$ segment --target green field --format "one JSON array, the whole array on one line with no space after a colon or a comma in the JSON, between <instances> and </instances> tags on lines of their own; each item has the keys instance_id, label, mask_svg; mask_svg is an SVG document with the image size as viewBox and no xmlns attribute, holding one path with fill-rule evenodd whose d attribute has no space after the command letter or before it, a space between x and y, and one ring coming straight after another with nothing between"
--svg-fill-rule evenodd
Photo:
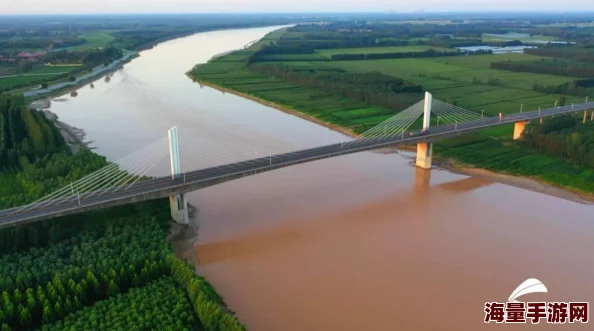
<instances>
[{"instance_id":1,"label":"green field","mask_svg":"<svg viewBox=\"0 0 594 331\"><path fill-rule=\"evenodd\" d=\"M23 75L14 76L10 77L0 77L0 89L7 88L20 84L23 84L37 81L45 79L45 80L50 81L55 78L55 76L62 74L67 73L72 70L79 68L81 66L43 66L35 69Z\"/></svg>"},{"instance_id":2,"label":"green field","mask_svg":"<svg viewBox=\"0 0 594 331\"><path fill-rule=\"evenodd\" d=\"M106 32L102 31L91 31L93 32L88 32L79 36L82 38L86 38L87 42L81 45L63 48L61 49L74 50L83 50L95 48L99 48L103 47L108 43L116 39Z\"/></svg>"},{"instance_id":3,"label":"green field","mask_svg":"<svg viewBox=\"0 0 594 331\"><path fill-rule=\"evenodd\" d=\"M323 55L325 57L329 58L333 55L338 54L370 54L393 53L420 52L426 51L430 49L433 49L437 51L448 52L456 52L456 49L450 49L430 46L420 45L415 46L404 46L382 47L355 48L339 49L330 49L316 50L316 53Z\"/></svg>"},{"instance_id":4,"label":"green field","mask_svg":"<svg viewBox=\"0 0 594 331\"><path fill-rule=\"evenodd\" d=\"M433 58L417 59L394 59L359 61L334 61L323 64L353 72L360 72L377 71L421 84L437 98L470 109L478 111L485 109L487 113L494 115L499 112L510 113L517 112L524 103L524 110L537 109L541 107L552 107L559 96L536 92L532 90L533 84L557 85L573 81L577 78L548 75L505 71L489 69L490 61L509 60L532 60L539 57L520 54L503 54L499 55L482 55L466 57ZM488 84L490 79L497 79L501 82L501 86L493 86ZM577 97L567 97L568 102L583 102L583 98ZM295 63L299 65L315 67L315 63ZM478 79L481 83L477 84Z\"/></svg>"},{"instance_id":5,"label":"green field","mask_svg":"<svg viewBox=\"0 0 594 331\"><path fill-rule=\"evenodd\" d=\"M348 61L330 61L331 55L348 53L355 54L367 52L374 53L424 51L431 47L425 46L406 46L402 47L389 47L316 50L315 55L325 56L328 61L320 61L307 54L287 54L271 55L264 63L276 64L283 63L293 68L297 72L305 70L314 72L322 68L336 68L348 73L378 72L420 84L437 99L480 113L484 111L485 116L496 116L500 113L514 113L542 108L552 108L562 95L541 93L533 90L534 84L559 85L575 81L577 77L571 77L490 69L492 62L507 61L540 61L542 57L515 53L448 57L391 59ZM314 117L325 122L338 125L361 133L396 114L398 110L384 108L323 91L317 88L290 83L282 79L251 71L244 63L226 62L221 60L196 67L192 74L198 79L257 97ZM589 192L594 192L594 185L588 184L594 180L594 172L582 168L561 157L529 151L511 140L513 126L505 126L492 128L436 144L436 153L444 157L496 171L535 177L548 182ZM584 98L565 95L566 104L584 102ZM274 36L278 38L281 34L277 32ZM249 51L241 56L249 56Z\"/></svg>"},{"instance_id":6,"label":"green field","mask_svg":"<svg viewBox=\"0 0 594 331\"><path fill-rule=\"evenodd\" d=\"M20 84L24 84L29 83L40 80L41 79L51 79L52 75L38 75L34 76L19 76L0 78L0 89L7 88Z\"/></svg>"}]
</instances>

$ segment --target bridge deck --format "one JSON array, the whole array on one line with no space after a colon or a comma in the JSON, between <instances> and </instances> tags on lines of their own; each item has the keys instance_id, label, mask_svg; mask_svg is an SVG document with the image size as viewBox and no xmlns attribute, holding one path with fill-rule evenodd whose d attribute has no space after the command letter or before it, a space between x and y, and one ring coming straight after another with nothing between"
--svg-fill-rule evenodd
<instances>
[{"instance_id":1,"label":"bridge deck","mask_svg":"<svg viewBox=\"0 0 594 331\"><path fill-rule=\"evenodd\" d=\"M413 131L415 135L402 134L355 140L292 152L269 157L264 157L226 165L188 172L173 181L171 177L162 177L140 182L120 191L112 189L85 193L55 202L50 201L25 208L21 207L0 211L0 228L50 218L72 214L96 209L161 198L176 194L195 190L263 172L316 160L393 146L404 145L437 140L478 130L489 127L536 119L542 117L569 113L594 108L594 102L582 104L514 114L505 116L501 119L488 117L474 122L432 127L429 132L423 135L419 135L420 131Z\"/></svg>"}]
</instances>

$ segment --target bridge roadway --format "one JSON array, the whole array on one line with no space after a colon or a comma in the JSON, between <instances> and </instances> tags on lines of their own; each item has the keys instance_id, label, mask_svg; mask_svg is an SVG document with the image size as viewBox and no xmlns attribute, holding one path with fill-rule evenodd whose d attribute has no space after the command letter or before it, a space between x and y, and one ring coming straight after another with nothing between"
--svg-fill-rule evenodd
<instances>
[{"instance_id":1,"label":"bridge roadway","mask_svg":"<svg viewBox=\"0 0 594 331\"><path fill-rule=\"evenodd\" d=\"M19 207L0 211L0 228L97 209L167 197L171 195L187 192L267 171L289 166L342 155L377 149L437 140L462 134L489 127L536 119L544 117L594 109L594 102L535 111L519 113L503 116L501 120L497 117L488 117L472 122L453 125L443 125L432 127L428 133L420 136L420 130L413 131L413 137L409 133L370 138L360 139L266 157L258 158L241 162L188 172L173 179L169 176L156 178L140 182L120 190L113 188L74 195L63 200L44 202L28 207Z\"/></svg>"}]
</instances>

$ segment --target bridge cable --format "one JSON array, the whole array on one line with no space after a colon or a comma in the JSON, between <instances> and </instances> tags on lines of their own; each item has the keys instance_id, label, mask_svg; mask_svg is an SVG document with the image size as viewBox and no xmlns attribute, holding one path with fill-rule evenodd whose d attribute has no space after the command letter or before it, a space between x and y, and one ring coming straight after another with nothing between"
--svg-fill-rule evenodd
<instances>
[{"instance_id":1,"label":"bridge cable","mask_svg":"<svg viewBox=\"0 0 594 331\"><path fill-rule=\"evenodd\" d=\"M156 155L143 159L144 160L134 167L129 169L124 169L121 174L117 177L117 180L112 180L107 187L105 185L100 188L103 192L96 191L92 194L86 197L87 198L91 197L97 193L100 193L96 196L101 196L107 193L114 192L116 191L130 181L135 179L138 180L147 172L153 169L153 167L165 158L170 153L163 153L160 155Z\"/></svg>"},{"instance_id":2,"label":"bridge cable","mask_svg":"<svg viewBox=\"0 0 594 331\"><path fill-rule=\"evenodd\" d=\"M164 138L161 138L142 149L136 152L127 155L90 174L85 176L74 182L66 186L16 210L13 214L22 211L41 206L50 205L57 201L59 201L64 197L71 196L73 191L77 190L80 192L82 188L85 188L97 181L103 180L103 178L110 175L120 167L119 163L127 165L136 162L136 154L143 155L145 149L151 150L154 145L164 140Z\"/></svg>"}]
</instances>

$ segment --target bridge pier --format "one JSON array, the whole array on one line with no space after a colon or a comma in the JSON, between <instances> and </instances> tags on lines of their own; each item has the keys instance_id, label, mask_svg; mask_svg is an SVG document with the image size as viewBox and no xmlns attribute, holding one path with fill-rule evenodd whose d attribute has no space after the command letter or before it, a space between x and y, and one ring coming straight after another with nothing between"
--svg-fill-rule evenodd
<instances>
[{"instance_id":1,"label":"bridge pier","mask_svg":"<svg viewBox=\"0 0 594 331\"><path fill-rule=\"evenodd\" d=\"M432 142L423 142L417 144L416 166L425 169L431 169L432 165ZM428 130L430 125L430 121L432 101L432 95L428 92L426 92L425 95L424 109L423 126L423 130Z\"/></svg>"},{"instance_id":2,"label":"bridge pier","mask_svg":"<svg viewBox=\"0 0 594 331\"><path fill-rule=\"evenodd\" d=\"M424 169L431 169L432 167L432 143L428 142L423 142L425 143L418 143L417 146L416 167L417 166Z\"/></svg>"},{"instance_id":3,"label":"bridge pier","mask_svg":"<svg viewBox=\"0 0 594 331\"><path fill-rule=\"evenodd\" d=\"M187 201L185 195L183 194L171 195L170 198L170 204L171 216L174 221L179 224L189 224L188 209ZM172 127L168 132L169 141L170 157L172 180L174 180L181 175L181 169L178 138L177 127Z\"/></svg>"},{"instance_id":4,"label":"bridge pier","mask_svg":"<svg viewBox=\"0 0 594 331\"><path fill-rule=\"evenodd\" d=\"M516 122L514 125L513 141L514 140L516 140L521 139L525 130L526 126L529 122L530 121L522 121L520 122Z\"/></svg>"},{"instance_id":5,"label":"bridge pier","mask_svg":"<svg viewBox=\"0 0 594 331\"><path fill-rule=\"evenodd\" d=\"M171 216L174 221L179 224L189 224L188 206L185 194L181 194L175 195L170 196L170 206Z\"/></svg>"}]
</instances>

